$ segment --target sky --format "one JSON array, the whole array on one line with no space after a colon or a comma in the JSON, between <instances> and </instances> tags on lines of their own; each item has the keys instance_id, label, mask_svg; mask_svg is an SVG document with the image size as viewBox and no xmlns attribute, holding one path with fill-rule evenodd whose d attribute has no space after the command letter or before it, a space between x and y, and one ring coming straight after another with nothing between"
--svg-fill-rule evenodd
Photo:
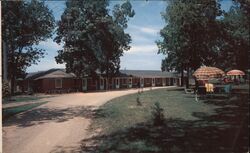
<instances>
[{"instance_id":1,"label":"sky","mask_svg":"<svg viewBox=\"0 0 250 153\"><path fill-rule=\"evenodd\" d=\"M121 58L120 69L135 70L161 70L161 62L165 55L157 54L158 50L155 41L161 39L159 33L160 29L164 27L165 23L161 16L161 12L164 12L166 7L166 2L158 0L151 1L141 0L137 0L135 1L131 1L132 6L135 12L135 16L128 21L128 27L125 31L130 34L132 40L131 47L129 51L125 51L123 56ZM57 50L63 49L61 48L63 47L53 42L53 38L39 43L38 47L46 50L46 56L40 60L38 64L27 68L27 72L33 72L38 71L47 70L51 68L65 68L65 64L57 64L55 60L55 56L57 55ZM65 1L46 1L46 5L52 10L55 17L56 21L60 20L60 17L63 12L65 8ZM224 0L220 3L223 10L228 10L232 4L231 0ZM110 6L110 10L114 4L121 3L122 1L115 0L117 1L111 1Z\"/></svg>"}]
</instances>

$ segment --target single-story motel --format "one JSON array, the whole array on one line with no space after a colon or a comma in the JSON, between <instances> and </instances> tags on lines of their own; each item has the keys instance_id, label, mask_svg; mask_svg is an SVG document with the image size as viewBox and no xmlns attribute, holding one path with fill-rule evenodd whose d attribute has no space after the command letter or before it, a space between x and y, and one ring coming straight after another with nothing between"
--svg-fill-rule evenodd
<instances>
[{"instance_id":1,"label":"single-story motel","mask_svg":"<svg viewBox=\"0 0 250 153\"><path fill-rule=\"evenodd\" d=\"M103 90L115 90L130 88L146 87L163 86L179 86L181 83L181 77L179 73L173 72L165 72L154 70L120 70L119 74L109 78L109 79L105 78L101 73L94 78L88 77L78 78L75 74L71 73L66 73L65 69L51 69L46 71L41 71L33 73L29 73L24 80L18 82L18 90L24 92L28 92L30 91L40 93L56 93L77 92L81 92Z\"/></svg>"}]
</instances>

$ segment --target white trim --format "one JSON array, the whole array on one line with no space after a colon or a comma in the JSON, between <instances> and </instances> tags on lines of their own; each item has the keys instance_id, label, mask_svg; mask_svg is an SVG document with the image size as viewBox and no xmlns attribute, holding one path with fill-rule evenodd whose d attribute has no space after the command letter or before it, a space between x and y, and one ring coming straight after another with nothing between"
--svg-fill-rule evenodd
<instances>
[{"instance_id":1,"label":"white trim","mask_svg":"<svg viewBox=\"0 0 250 153\"><path fill-rule=\"evenodd\" d=\"M60 89L58 88L62 88L62 79L60 78L61 79L56 78L55 81L55 88ZM57 80L60 80L60 82L59 86L57 86Z\"/></svg>"}]
</instances>

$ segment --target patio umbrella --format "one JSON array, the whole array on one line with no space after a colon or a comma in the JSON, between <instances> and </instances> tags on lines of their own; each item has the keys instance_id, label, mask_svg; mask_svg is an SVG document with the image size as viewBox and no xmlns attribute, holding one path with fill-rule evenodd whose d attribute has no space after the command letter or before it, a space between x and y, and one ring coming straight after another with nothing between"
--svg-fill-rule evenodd
<instances>
[{"instance_id":1,"label":"patio umbrella","mask_svg":"<svg viewBox=\"0 0 250 153\"><path fill-rule=\"evenodd\" d=\"M231 70L226 73L228 76L242 76L246 74L242 71L240 70L239 70Z\"/></svg>"},{"instance_id":2,"label":"patio umbrella","mask_svg":"<svg viewBox=\"0 0 250 153\"><path fill-rule=\"evenodd\" d=\"M194 75L197 79L198 80L208 80L212 78L220 78L224 76L225 75L224 71L221 70L221 69L214 67L209 67L203 66L205 67L201 67L196 70L193 74L193 77Z\"/></svg>"}]
</instances>

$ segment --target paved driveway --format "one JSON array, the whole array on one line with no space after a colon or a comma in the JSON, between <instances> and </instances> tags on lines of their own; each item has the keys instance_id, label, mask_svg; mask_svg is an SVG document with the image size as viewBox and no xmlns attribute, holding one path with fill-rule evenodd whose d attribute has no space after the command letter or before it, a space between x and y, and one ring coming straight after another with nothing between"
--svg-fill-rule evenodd
<instances>
[{"instance_id":1,"label":"paved driveway","mask_svg":"<svg viewBox=\"0 0 250 153\"><path fill-rule=\"evenodd\" d=\"M87 130L91 120L91 116L94 109L108 101L116 97L124 95L139 92L135 88L130 90L116 91L103 92L89 93L78 93L59 95L58 96L44 99L44 101L49 101L48 103L40 106L36 108L8 119L3 125L3 153L29 153L70 152L79 148L81 140L88 136ZM149 90L148 88L143 90Z\"/></svg>"}]
</instances>

